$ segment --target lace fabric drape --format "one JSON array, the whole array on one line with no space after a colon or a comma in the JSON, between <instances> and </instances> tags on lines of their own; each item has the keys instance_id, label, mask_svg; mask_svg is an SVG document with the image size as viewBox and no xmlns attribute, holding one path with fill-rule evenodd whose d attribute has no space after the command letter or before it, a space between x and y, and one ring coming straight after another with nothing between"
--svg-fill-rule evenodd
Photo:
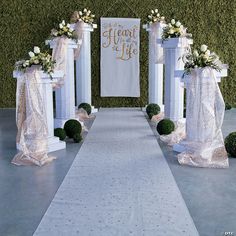
<instances>
[{"instance_id":1,"label":"lace fabric drape","mask_svg":"<svg viewBox=\"0 0 236 236\"><path fill-rule=\"evenodd\" d=\"M224 145L223 135L221 129L223 121L225 108L225 104L215 76L215 71L211 68L206 68L193 70L191 74L185 78L186 82L187 103L186 116L186 139L181 142L180 144L185 147L185 151L177 156L180 164L191 165L191 166L202 167L225 168L229 166L227 154Z\"/></svg>"},{"instance_id":2,"label":"lace fabric drape","mask_svg":"<svg viewBox=\"0 0 236 236\"><path fill-rule=\"evenodd\" d=\"M47 153L48 152L47 139L48 134L46 116L43 100L42 92L42 88L40 85L40 79L39 71L37 67L33 67L24 72L21 77L17 79L16 107L16 122L18 130L17 136L16 140L19 151L15 156L12 161L13 164L20 165L36 165L41 166L55 159L54 157L49 157Z\"/></svg>"},{"instance_id":3,"label":"lace fabric drape","mask_svg":"<svg viewBox=\"0 0 236 236\"><path fill-rule=\"evenodd\" d=\"M67 56L68 44L70 39L66 37L58 37L54 39L53 40L56 46L53 48L52 55L52 59L56 61L55 70L63 71L64 72L64 76L61 78L54 84L53 85L54 88L59 88L64 85L65 78L66 76L67 64L66 59L67 61Z\"/></svg>"}]
</instances>

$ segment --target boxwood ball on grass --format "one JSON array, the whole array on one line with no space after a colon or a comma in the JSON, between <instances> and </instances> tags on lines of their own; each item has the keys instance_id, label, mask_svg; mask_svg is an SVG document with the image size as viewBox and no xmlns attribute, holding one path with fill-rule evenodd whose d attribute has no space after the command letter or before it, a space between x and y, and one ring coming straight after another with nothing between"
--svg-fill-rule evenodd
<instances>
[{"instance_id":1,"label":"boxwood ball on grass","mask_svg":"<svg viewBox=\"0 0 236 236\"><path fill-rule=\"evenodd\" d=\"M78 133L74 135L73 138L74 142L76 143L80 143L83 139L80 133Z\"/></svg>"},{"instance_id":2,"label":"boxwood ball on grass","mask_svg":"<svg viewBox=\"0 0 236 236\"><path fill-rule=\"evenodd\" d=\"M83 108L87 113L89 116L91 114L92 108L90 104L86 103L81 103L78 107L78 109Z\"/></svg>"},{"instance_id":3,"label":"boxwood ball on grass","mask_svg":"<svg viewBox=\"0 0 236 236\"><path fill-rule=\"evenodd\" d=\"M150 119L151 119L153 115L156 115L160 113L160 106L157 104L152 103L150 104L146 107L146 112Z\"/></svg>"},{"instance_id":4,"label":"boxwood ball on grass","mask_svg":"<svg viewBox=\"0 0 236 236\"><path fill-rule=\"evenodd\" d=\"M174 131L175 127L175 126L174 122L169 119L165 119L161 120L158 124L156 128L158 133L161 135L167 135Z\"/></svg>"},{"instance_id":5,"label":"boxwood ball on grass","mask_svg":"<svg viewBox=\"0 0 236 236\"><path fill-rule=\"evenodd\" d=\"M225 146L226 150L232 157L236 157L236 132L233 132L229 134L225 139Z\"/></svg>"},{"instance_id":6,"label":"boxwood ball on grass","mask_svg":"<svg viewBox=\"0 0 236 236\"><path fill-rule=\"evenodd\" d=\"M66 137L66 133L64 129L62 128L58 128L54 129L54 136L58 137L61 141L65 140Z\"/></svg>"},{"instance_id":7,"label":"boxwood ball on grass","mask_svg":"<svg viewBox=\"0 0 236 236\"><path fill-rule=\"evenodd\" d=\"M74 135L79 133L80 134L81 134L82 128L82 127L79 121L77 120L72 119L70 120L69 120L65 123L64 128L65 131L67 136L70 138L73 138Z\"/></svg>"}]
</instances>

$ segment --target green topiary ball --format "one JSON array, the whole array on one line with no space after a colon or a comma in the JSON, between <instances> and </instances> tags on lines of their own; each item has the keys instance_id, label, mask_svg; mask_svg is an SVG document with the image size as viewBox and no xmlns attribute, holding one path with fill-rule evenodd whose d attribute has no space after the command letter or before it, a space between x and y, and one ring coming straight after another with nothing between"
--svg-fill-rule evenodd
<instances>
[{"instance_id":1,"label":"green topiary ball","mask_svg":"<svg viewBox=\"0 0 236 236\"><path fill-rule=\"evenodd\" d=\"M149 104L146 108L146 112L150 119L151 119L153 115L156 115L160 113L160 106L156 104L153 103Z\"/></svg>"},{"instance_id":2,"label":"green topiary ball","mask_svg":"<svg viewBox=\"0 0 236 236\"><path fill-rule=\"evenodd\" d=\"M80 133L78 133L74 135L73 138L74 142L76 143L80 143L83 139Z\"/></svg>"},{"instance_id":3,"label":"green topiary ball","mask_svg":"<svg viewBox=\"0 0 236 236\"><path fill-rule=\"evenodd\" d=\"M82 127L79 121L77 120L72 119L70 120L69 120L65 123L64 128L65 131L67 136L70 138L73 138L74 135L79 133L80 134L81 134L82 128Z\"/></svg>"},{"instance_id":4,"label":"green topiary ball","mask_svg":"<svg viewBox=\"0 0 236 236\"><path fill-rule=\"evenodd\" d=\"M158 124L156 128L158 133L161 135L167 135L171 133L173 130L174 132L175 126L174 122L169 119L164 119L162 120L158 123Z\"/></svg>"},{"instance_id":5,"label":"green topiary ball","mask_svg":"<svg viewBox=\"0 0 236 236\"><path fill-rule=\"evenodd\" d=\"M231 110L232 106L228 103L225 103L225 110Z\"/></svg>"},{"instance_id":6,"label":"green topiary ball","mask_svg":"<svg viewBox=\"0 0 236 236\"><path fill-rule=\"evenodd\" d=\"M57 128L55 129L54 130L54 136L59 137L59 138L61 141L65 140L66 137L66 133L64 129L62 128Z\"/></svg>"},{"instance_id":7,"label":"green topiary ball","mask_svg":"<svg viewBox=\"0 0 236 236\"><path fill-rule=\"evenodd\" d=\"M229 134L225 139L225 146L226 150L232 157L236 157L236 132L233 132Z\"/></svg>"},{"instance_id":8,"label":"green topiary ball","mask_svg":"<svg viewBox=\"0 0 236 236\"><path fill-rule=\"evenodd\" d=\"M78 109L83 108L87 113L89 116L91 114L92 108L90 104L86 103L81 103L78 107Z\"/></svg>"}]
</instances>

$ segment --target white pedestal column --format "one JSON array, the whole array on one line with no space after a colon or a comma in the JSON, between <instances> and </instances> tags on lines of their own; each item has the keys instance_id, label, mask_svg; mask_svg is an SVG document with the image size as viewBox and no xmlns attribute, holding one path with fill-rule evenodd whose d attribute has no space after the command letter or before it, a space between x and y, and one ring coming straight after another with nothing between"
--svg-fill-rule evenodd
<instances>
[{"instance_id":1,"label":"white pedestal column","mask_svg":"<svg viewBox=\"0 0 236 236\"><path fill-rule=\"evenodd\" d=\"M227 77L228 75L228 66L229 65L225 64L224 63L223 68L220 72L215 71L216 78L218 83L221 82L221 78L223 77ZM176 70L175 72L175 76L179 78L180 78L181 82L185 84L186 86L186 82L187 82L185 78L183 78L184 70ZM179 143L180 144L176 144L173 146L173 150L180 153L185 151L185 147Z\"/></svg>"},{"instance_id":2,"label":"white pedestal column","mask_svg":"<svg viewBox=\"0 0 236 236\"><path fill-rule=\"evenodd\" d=\"M70 119L75 119L75 86L74 65L74 49L78 47L77 46L76 42L72 40L71 39L68 45L68 46L66 62L66 72L64 84L61 88L55 90L56 106L56 116L54 120L54 127L56 128L63 127L65 122ZM54 41L50 41L50 46L52 49L56 46Z\"/></svg>"},{"instance_id":3,"label":"white pedestal column","mask_svg":"<svg viewBox=\"0 0 236 236\"><path fill-rule=\"evenodd\" d=\"M66 147L66 143L62 141L59 140L59 138L54 136L54 132L53 105L53 96L52 83L56 82L57 78L61 78L63 76L63 72L61 71L55 71L52 76L53 80L50 78L48 74L42 72L41 70L40 74L41 76L41 80L38 86L42 86L42 90L43 94L42 94L44 106L45 107L47 124L48 132L48 139L47 137L48 143L48 152L51 152L63 149L67 148ZM14 70L13 75L14 78L18 78L22 76L22 73Z\"/></svg>"},{"instance_id":4,"label":"white pedestal column","mask_svg":"<svg viewBox=\"0 0 236 236\"><path fill-rule=\"evenodd\" d=\"M143 27L149 34L149 73L148 77L149 83L148 89L149 87L148 94L148 103L155 103L159 105L161 109L161 111L164 111L163 98L163 64L161 63L156 63L156 61L155 54L153 53L155 46L160 47L162 50L161 45L161 40L163 29L166 25L166 24L159 22L158 22L156 26L157 28L157 39L160 39L156 42L153 42L152 37L152 28L148 25L143 25ZM158 45L154 45L154 43L156 44Z\"/></svg>"},{"instance_id":5,"label":"white pedestal column","mask_svg":"<svg viewBox=\"0 0 236 236\"><path fill-rule=\"evenodd\" d=\"M95 27L96 29L97 27L96 23L92 26L88 24L84 24L83 33L83 39L80 54L77 60L76 61L76 104L77 106L82 103L87 103L91 105L92 105L91 83L91 32L93 32ZM92 112L96 112L98 110L93 107L92 108Z\"/></svg>"},{"instance_id":6,"label":"white pedestal column","mask_svg":"<svg viewBox=\"0 0 236 236\"><path fill-rule=\"evenodd\" d=\"M165 40L162 45L164 49L165 65L165 90L164 103L165 107L164 112L165 110L165 116L175 122L183 118L184 100L184 86L179 77L175 77L175 70L184 70L184 64L181 58L185 52L185 48L183 42L186 38L170 38L172 39ZM192 40L188 40L188 44L192 44Z\"/></svg>"}]
</instances>

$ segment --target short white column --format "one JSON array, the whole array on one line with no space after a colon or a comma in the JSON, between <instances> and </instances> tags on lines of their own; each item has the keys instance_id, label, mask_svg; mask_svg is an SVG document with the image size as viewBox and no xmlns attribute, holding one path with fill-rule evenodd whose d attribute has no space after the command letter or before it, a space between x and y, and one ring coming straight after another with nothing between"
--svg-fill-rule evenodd
<instances>
[{"instance_id":1,"label":"short white column","mask_svg":"<svg viewBox=\"0 0 236 236\"><path fill-rule=\"evenodd\" d=\"M215 72L216 79L218 83L221 82L221 78L229 76L228 75L228 65L226 64L224 64L222 70L220 72L216 71ZM180 78L182 83L186 86L186 83L190 81L189 80L185 80L187 79L183 76L184 74L184 70L176 70L175 72L175 76ZM173 150L179 153L184 152L185 150L185 146L180 143L173 145Z\"/></svg>"},{"instance_id":2,"label":"short white column","mask_svg":"<svg viewBox=\"0 0 236 236\"><path fill-rule=\"evenodd\" d=\"M48 143L48 152L51 152L63 149L67 148L66 147L66 143L62 141L59 140L59 138L54 136L54 125L53 104L53 96L52 83L54 83L58 80L56 79L59 78L63 77L63 72L61 71L55 71L52 76L53 80L49 77L49 75L40 70L40 75L41 79L38 85L39 86L41 86L42 95L44 106L45 111L46 113L46 117L48 133L48 139L47 137ZM22 76L22 73L14 70L13 75L14 78L18 78Z\"/></svg>"},{"instance_id":3,"label":"short white column","mask_svg":"<svg viewBox=\"0 0 236 236\"><path fill-rule=\"evenodd\" d=\"M156 22L157 32L157 39L159 39L157 42L153 42L152 37L152 28L148 25L143 25L143 27L149 34L149 68L148 79L149 83L148 88L148 103L154 103L159 105L162 111L164 111L163 98L163 64L161 63L156 63L156 58L153 56L155 56L153 52L155 46L159 47L162 51L161 45L161 41L163 29L166 25L166 24L159 22L157 24ZM154 43L158 44L154 46Z\"/></svg>"},{"instance_id":4,"label":"short white column","mask_svg":"<svg viewBox=\"0 0 236 236\"><path fill-rule=\"evenodd\" d=\"M66 60L66 69L65 80L63 85L62 87L55 90L56 108L56 115L54 121L54 128L63 127L65 122L70 119L75 119L75 86L74 65L74 49L78 47L77 46L76 42L72 40L70 40L67 51ZM50 46L52 49L56 47L55 41L51 41Z\"/></svg>"},{"instance_id":5,"label":"short white column","mask_svg":"<svg viewBox=\"0 0 236 236\"><path fill-rule=\"evenodd\" d=\"M79 56L77 60L76 61L76 104L77 106L82 103L87 103L91 105L92 105L92 101L91 82L91 34L97 26L96 24L91 25L85 23L83 29L83 38ZM96 112L97 110L92 107L92 112Z\"/></svg>"},{"instance_id":6,"label":"short white column","mask_svg":"<svg viewBox=\"0 0 236 236\"><path fill-rule=\"evenodd\" d=\"M165 107L164 112L165 112L165 116L175 122L183 118L184 100L184 86L179 77L175 77L175 70L184 70L184 64L181 57L184 55L186 48L186 44L182 43L188 39L184 38L172 38L167 40L163 41L162 47L164 48L165 66L165 90L164 103ZM192 40L187 40L188 44L192 44Z\"/></svg>"}]
</instances>

